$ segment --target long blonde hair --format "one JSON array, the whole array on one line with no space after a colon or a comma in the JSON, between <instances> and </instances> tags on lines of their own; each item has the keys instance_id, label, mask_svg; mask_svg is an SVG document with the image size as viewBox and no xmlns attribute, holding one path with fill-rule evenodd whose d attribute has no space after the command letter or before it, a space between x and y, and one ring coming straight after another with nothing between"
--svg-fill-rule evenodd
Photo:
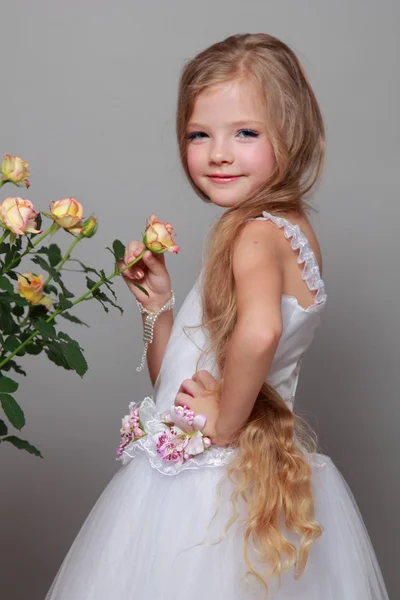
<instances>
[{"instance_id":1,"label":"long blonde hair","mask_svg":"<svg viewBox=\"0 0 400 600\"><path fill-rule=\"evenodd\" d=\"M232 261L233 249L240 232L248 220L261 215L264 210L276 213L303 212L307 209L306 199L320 175L323 166L325 139L323 120L317 101L304 71L293 51L278 39L266 34L245 34L231 36L203 51L185 65L180 80L177 113L177 135L182 164L188 179L198 195L206 202L210 201L191 178L186 159L187 143L187 127L196 99L201 92L218 83L246 79L256 83L265 100L268 134L275 156L275 169L265 184L242 202L224 212L211 230L203 278L203 326L208 327L210 346L205 352L214 352L219 372L224 373L228 345L236 323L236 305ZM235 483L232 499L238 515L239 499L247 504L247 519L245 524L244 553L249 572L267 587L267 578L273 575L280 576L294 565L294 577L299 577L304 570L312 544L321 534L321 527L314 521L314 507L311 489L311 468L305 455L304 429L278 393L271 385L264 383L259 393L249 420L237 434L238 458L229 470L228 475ZM265 565L268 575L255 568L249 556L249 543L255 547L259 562ZM286 538L281 527L282 514L287 530L299 536L298 548Z\"/></svg>"}]
</instances>

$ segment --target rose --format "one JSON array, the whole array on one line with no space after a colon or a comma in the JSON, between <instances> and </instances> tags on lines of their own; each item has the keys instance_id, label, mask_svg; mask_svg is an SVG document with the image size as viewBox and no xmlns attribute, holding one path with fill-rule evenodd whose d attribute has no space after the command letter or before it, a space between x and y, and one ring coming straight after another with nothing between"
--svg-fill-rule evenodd
<instances>
[{"instance_id":1,"label":"rose","mask_svg":"<svg viewBox=\"0 0 400 600\"><path fill-rule=\"evenodd\" d=\"M20 158L15 156L15 157L8 154L4 154L4 158L1 164L0 171L2 175L2 183L11 182L18 186L21 184L25 184L28 189L30 185L29 178L30 173L27 168L28 164Z\"/></svg>"},{"instance_id":2,"label":"rose","mask_svg":"<svg viewBox=\"0 0 400 600\"><path fill-rule=\"evenodd\" d=\"M20 295L34 305L42 305L49 309L52 304L51 298L43 294L44 284L44 277L41 273L38 277L30 272L26 272L18 276L18 290Z\"/></svg>"},{"instance_id":3,"label":"rose","mask_svg":"<svg viewBox=\"0 0 400 600\"><path fill-rule=\"evenodd\" d=\"M74 234L79 234L82 228L83 208L81 204L76 199L71 197L72 198L67 198L57 201L52 201L53 206L50 206L51 215L54 221L62 228Z\"/></svg>"},{"instance_id":4,"label":"rose","mask_svg":"<svg viewBox=\"0 0 400 600\"><path fill-rule=\"evenodd\" d=\"M143 242L148 250L149 250L154 254L160 254L166 251L177 253L179 252L180 248L173 239L174 234L172 233L173 229L169 223L163 223L158 221L158 217L154 214L149 217L147 226L143 238Z\"/></svg>"},{"instance_id":5,"label":"rose","mask_svg":"<svg viewBox=\"0 0 400 600\"><path fill-rule=\"evenodd\" d=\"M34 209L32 202L31 201L21 198L8 197L0 204L0 221L5 228L10 230L17 235L23 235L27 233L42 233L42 230L37 230L35 220L38 214Z\"/></svg>"},{"instance_id":6,"label":"rose","mask_svg":"<svg viewBox=\"0 0 400 600\"><path fill-rule=\"evenodd\" d=\"M80 231L80 235L84 237L88 238L92 237L96 233L98 226L97 221L95 217L91 216L84 222Z\"/></svg>"}]
</instances>

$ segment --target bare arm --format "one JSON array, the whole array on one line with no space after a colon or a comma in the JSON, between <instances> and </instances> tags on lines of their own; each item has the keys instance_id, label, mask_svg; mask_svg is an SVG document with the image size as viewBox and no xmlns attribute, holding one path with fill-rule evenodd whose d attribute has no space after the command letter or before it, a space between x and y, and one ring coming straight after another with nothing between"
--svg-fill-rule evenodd
<instances>
[{"instance_id":1,"label":"bare arm","mask_svg":"<svg viewBox=\"0 0 400 600\"><path fill-rule=\"evenodd\" d=\"M283 281L278 239L279 232L271 226L267 232L265 223L252 222L245 227L236 244L233 260L233 269L236 287L237 315L237 323L229 344L219 407L219 413L216 424L216 442L224 445L233 439L237 430L242 427L249 417L255 403L258 394L271 366L282 331L281 298Z\"/></svg>"},{"instance_id":2,"label":"bare arm","mask_svg":"<svg viewBox=\"0 0 400 600\"><path fill-rule=\"evenodd\" d=\"M123 277L128 287L137 300L150 312L156 312L166 304L171 296L171 280L165 265L165 259L163 254L155 255L147 250L141 260L123 273ZM148 346L147 361L150 378L154 387L160 369L165 351L171 332L173 324L173 311L169 310L160 314L154 325L153 342ZM128 244L120 267L128 264L144 250L143 242L133 241ZM134 283L139 284L148 291L148 295L144 294ZM142 318L143 324L147 314L143 313Z\"/></svg>"},{"instance_id":3,"label":"bare arm","mask_svg":"<svg viewBox=\"0 0 400 600\"><path fill-rule=\"evenodd\" d=\"M153 386L154 386L160 370L167 344L169 340L173 324L173 310L171 309L160 314L154 326L154 333L153 342L148 345L147 358L147 362L150 378ZM146 315L142 315L143 319L143 324Z\"/></svg>"}]
</instances>

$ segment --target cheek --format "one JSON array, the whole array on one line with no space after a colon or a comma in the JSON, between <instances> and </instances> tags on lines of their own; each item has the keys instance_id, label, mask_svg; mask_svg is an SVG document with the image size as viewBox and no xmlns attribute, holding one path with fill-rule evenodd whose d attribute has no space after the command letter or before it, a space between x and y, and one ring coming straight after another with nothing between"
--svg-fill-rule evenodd
<instances>
[{"instance_id":1,"label":"cheek","mask_svg":"<svg viewBox=\"0 0 400 600\"><path fill-rule=\"evenodd\" d=\"M267 178L272 172L275 166L275 159L272 147L270 143L267 141L262 144L252 146L247 154L245 159L250 172L258 178L263 179Z\"/></svg>"},{"instance_id":2,"label":"cheek","mask_svg":"<svg viewBox=\"0 0 400 600\"><path fill-rule=\"evenodd\" d=\"M187 151L187 163L188 169L192 179L196 180L200 174L204 171L204 161L202 157L201 147L199 146L189 145Z\"/></svg>"}]
</instances>

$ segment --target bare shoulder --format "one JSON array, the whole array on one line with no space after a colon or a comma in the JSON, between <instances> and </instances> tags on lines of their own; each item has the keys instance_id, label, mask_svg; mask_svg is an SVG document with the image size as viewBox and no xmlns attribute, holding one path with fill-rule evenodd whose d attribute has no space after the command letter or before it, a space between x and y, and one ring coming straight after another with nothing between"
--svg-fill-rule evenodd
<instances>
[{"instance_id":1,"label":"bare shoulder","mask_svg":"<svg viewBox=\"0 0 400 600\"><path fill-rule=\"evenodd\" d=\"M258 268L264 264L269 264L274 263L277 267L283 257L282 251L283 247L282 240L282 233L276 225L270 221L262 220L252 220L244 225L234 245L233 256L233 267L234 273L239 273L243 268L247 271Z\"/></svg>"}]
</instances>

